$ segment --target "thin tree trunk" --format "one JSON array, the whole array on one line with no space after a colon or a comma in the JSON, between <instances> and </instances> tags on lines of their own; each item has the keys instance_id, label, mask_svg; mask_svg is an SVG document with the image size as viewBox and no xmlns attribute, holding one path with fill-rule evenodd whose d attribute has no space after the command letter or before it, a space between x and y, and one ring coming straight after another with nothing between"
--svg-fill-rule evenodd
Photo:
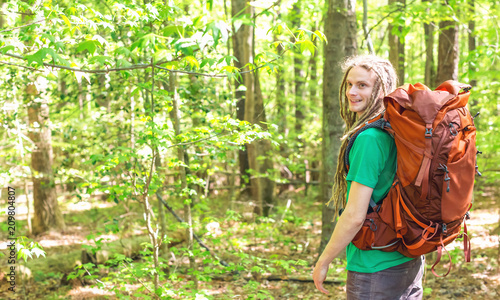
<instances>
[{"instance_id":1,"label":"thin tree trunk","mask_svg":"<svg viewBox=\"0 0 500 300\"><path fill-rule=\"evenodd\" d=\"M252 176L250 182L252 198L258 203L254 210L258 213L267 214L273 202L274 190L274 182L267 177L263 178L258 174L266 174L273 168L272 163L269 158L262 160L258 160L257 157L267 155L271 148L270 142L266 140L261 140L247 145L247 149L249 168L258 173ZM266 131L267 127L262 95L259 82L258 71L243 74L243 83L246 88L245 94L244 113L244 119L253 124L257 124ZM249 63L253 63L254 51L254 35L253 28L243 24L234 35L233 40L233 47L235 55L241 64L242 67ZM233 16L242 12L252 19L253 16L253 7L246 5L246 1L242 0L232 0L232 12ZM243 175L248 170L244 170Z\"/></svg>"},{"instance_id":2,"label":"thin tree trunk","mask_svg":"<svg viewBox=\"0 0 500 300\"><path fill-rule=\"evenodd\" d=\"M305 72L303 68L303 57L299 49L294 48L293 52L294 70L294 79L293 83L294 87L295 121L295 133L299 136L302 131L303 124L304 120L304 110L305 90L304 88ZM294 3L292 9L290 16L292 18L291 22L292 30L295 30L301 26L301 4L300 0ZM299 145L303 143L303 140L298 138L297 140Z\"/></svg>"},{"instance_id":3,"label":"thin tree trunk","mask_svg":"<svg viewBox=\"0 0 500 300\"><path fill-rule=\"evenodd\" d=\"M346 16L346 24L347 30L344 35L344 54L346 57L358 54L357 53L357 32L356 9L356 0L343 0L344 6L346 8L345 12ZM332 84L340 84L340 81L334 83ZM340 4L343 1L336 1Z\"/></svg>"},{"instance_id":4,"label":"thin tree trunk","mask_svg":"<svg viewBox=\"0 0 500 300\"><path fill-rule=\"evenodd\" d=\"M0 29L3 29L4 25L4 19L2 14L0 14ZM0 0L0 11L4 11L4 0Z\"/></svg>"},{"instance_id":5,"label":"thin tree trunk","mask_svg":"<svg viewBox=\"0 0 500 300\"><path fill-rule=\"evenodd\" d=\"M273 169L273 164L270 158L271 146L270 141L263 139L248 144L248 156L250 168L258 173L252 176L251 184L252 196L258 204L255 208L255 212L267 216L273 205L274 199L274 182L267 176ZM258 124L263 130L267 130L266 115L264 108L263 99L259 78L259 73L257 69L255 72L247 73L243 75L244 82L246 87L245 118L250 124ZM244 51L244 56L248 61L253 63L254 51L254 41L255 35L253 30L249 30L248 35L244 37L245 44ZM253 16L253 8L247 7L249 14ZM260 157L266 157L263 159L257 159Z\"/></svg>"},{"instance_id":6,"label":"thin tree trunk","mask_svg":"<svg viewBox=\"0 0 500 300\"><path fill-rule=\"evenodd\" d=\"M375 54L373 44L369 33L368 26L368 7L367 0L363 0L363 29L365 37L365 38L369 51L370 54Z\"/></svg>"},{"instance_id":7,"label":"thin tree trunk","mask_svg":"<svg viewBox=\"0 0 500 300\"><path fill-rule=\"evenodd\" d=\"M170 114L174 125L174 131L177 137L181 133L180 126L180 114L178 96L176 85L176 81L177 81L175 73L170 73L169 82L169 94L172 96L173 108ZM192 222L191 207L190 203L186 203L183 198L184 204L184 217L189 227L186 230L188 238L188 248L191 253L193 249L193 233ZM186 172L185 167L180 167L181 190L185 190L187 186ZM185 152L183 146L177 146L177 157L181 163L186 164L185 157ZM190 268L194 271L196 270L196 264L195 259L191 254L189 257L190 264ZM196 289L198 285L197 277L193 275L192 279L195 283Z\"/></svg>"},{"instance_id":8,"label":"thin tree trunk","mask_svg":"<svg viewBox=\"0 0 500 300\"><path fill-rule=\"evenodd\" d=\"M469 66L469 72L470 84L473 88L477 85L477 81L475 78L475 73L478 69L473 65L478 61L474 58L471 58L471 54L475 53L476 48L476 44L475 21L475 0L469 0L469 12L470 16L469 17L468 28L469 36L468 34ZM477 103L473 100L470 106L475 106Z\"/></svg>"},{"instance_id":9,"label":"thin tree trunk","mask_svg":"<svg viewBox=\"0 0 500 300\"><path fill-rule=\"evenodd\" d=\"M24 186L26 198L27 215L27 219L28 231L30 235L33 233L33 229L31 219L31 200L29 194L29 190L28 181L26 180L24 180ZM24 166L24 161L23 164Z\"/></svg>"},{"instance_id":10,"label":"thin tree trunk","mask_svg":"<svg viewBox=\"0 0 500 300\"><path fill-rule=\"evenodd\" d=\"M152 146L151 162L150 163L147 178L142 195L142 202L144 213L144 218L146 222L146 227L153 249L153 261L154 267L153 282L155 289L155 293L160 288L159 273L160 272L159 255L161 244L161 240L158 236L158 227L153 228L154 217L149 194L149 190L153 176L155 172L156 159L158 154L156 146ZM154 116L155 116L154 99L155 75L153 66L151 73L152 86L150 93L150 105L149 109L153 124L155 123ZM154 65L154 60L151 58L151 65Z\"/></svg>"},{"instance_id":11,"label":"thin tree trunk","mask_svg":"<svg viewBox=\"0 0 500 300\"><path fill-rule=\"evenodd\" d=\"M236 30L233 22L233 31L234 33L232 37L233 53L237 60L234 63L237 68L242 69L249 61L249 56L246 52L245 48L251 47L250 33L252 29L249 25L243 24ZM250 176L248 172L250 168L247 145L245 145L243 150L239 150L238 157L240 168L240 183L250 185L250 188L247 188L242 191L243 194L249 194L251 189L251 181L247 180ZM245 90L240 87L245 85L245 83L234 80L235 93L235 97L237 100L237 120L245 120ZM231 12L233 17L246 8L246 0L231 0ZM244 13L250 13L250 8L248 7Z\"/></svg>"},{"instance_id":12,"label":"thin tree trunk","mask_svg":"<svg viewBox=\"0 0 500 300\"><path fill-rule=\"evenodd\" d=\"M405 47L405 43L404 38L399 37L398 35L393 34L393 26L389 24L389 48L390 46L389 55L389 59L395 68L397 72L399 80L402 84L404 82L405 74L405 70L404 66L405 60L405 53L404 49ZM389 0L389 5L393 5L395 3L400 3L399 5L403 7L406 5L405 0ZM397 30L401 32L401 26Z\"/></svg>"},{"instance_id":13,"label":"thin tree trunk","mask_svg":"<svg viewBox=\"0 0 500 300\"><path fill-rule=\"evenodd\" d=\"M274 119L275 119L278 126L278 131L281 136L286 140L288 136L289 129L287 119L288 113L286 91L285 78L284 73L286 70L285 64L280 64L278 73L277 71L275 79L276 111ZM285 158L289 157L289 151L288 147L286 143L280 143L280 155ZM283 190L291 189L294 187L291 185L281 185L279 191L280 194ZM277 47L277 53L281 54L284 49L280 43ZM280 12L278 12L275 22L282 19L282 16ZM281 172L282 177L291 179L292 178L283 172ZM273 35L274 42L278 41L277 35ZM280 166L280 170L288 168L284 165Z\"/></svg>"},{"instance_id":14,"label":"thin tree trunk","mask_svg":"<svg viewBox=\"0 0 500 300\"><path fill-rule=\"evenodd\" d=\"M253 143L256 145L254 157L266 157L263 159L259 159L254 162L259 173L265 175L265 176L258 179L258 200L262 208L262 214L267 217L274 206L274 196L275 182L269 178L272 174L274 168L272 158L272 149L271 142L266 139L261 139ZM268 130L266 116L264 107L262 91L260 86L259 73L255 71L254 75L255 95L254 99L255 113L254 117L255 123L262 127L263 130Z\"/></svg>"},{"instance_id":15,"label":"thin tree trunk","mask_svg":"<svg viewBox=\"0 0 500 300\"><path fill-rule=\"evenodd\" d=\"M447 80L458 80L459 45L458 40L458 24L453 20L440 21L439 27L440 31L439 38L438 63L436 81L434 85L437 86Z\"/></svg>"},{"instance_id":16,"label":"thin tree trunk","mask_svg":"<svg viewBox=\"0 0 500 300\"><path fill-rule=\"evenodd\" d=\"M28 231L30 235L34 232L33 231L31 219L31 200L29 195L28 176L26 176L23 180L26 200L27 214L27 219ZM21 154L21 161L23 166L27 165L26 164L26 157L24 149L22 134L19 121L18 122L17 115L15 121L18 136L19 146Z\"/></svg>"},{"instance_id":17,"label":"thin tree trunk","mask_svg":"<svg viewBox=\"0 0 500 300\"><path fill-rule=\"evenodd\" d=\"M276 117L279 133L286 139L288 135L288 128L287 117L288 113L286 97L286 87L283 73L284 71L283 66L280 66L280 70L276 74L276 106L277 108ZM280 150L285 156L287 151L285 143L280 143ZM281 43L277 48L278 53L281 53L283 50L283 46L282 48Z\"/></svg>"},{"instance_id":18,"label":"thin tree trunk","mask_svg":"<svg viewBox=\"0 0 500 300\"><path fill-rule=\"evenodd\" d=\"M347 28L355 28L355 24L351 24L355 19L355 2L342 0L327 0L327 14L325 17L325 27L324 31L328 42L324 47L323 92L323 114L322 133L323 137L322 150L321 189L321 199L325 204L332 196L331 190L334 179L340 143L340 138L343 131L343 122L339 113L340 109L339 104L339 88L342 78L342 72L339 63L343 61L346 53L353 54L356 52L355 35L355 31L351 30L347 30ZM322 227L321 242L318 251L320 254L328 242L335 226L333 220L335 212L329 207L322 205Z\"/></svg>"},{"instance_id":19,"label":"thin tree trunk","mask_svg":"<svg viewBox=\"0 0 500 300\"><path fill-rule=\"evenodd\" d=\"M82 83L81 81L77 83L78 85L78 99L80 112L79 116L80 120L83 120L84 118L84 106L83 108L84 101L84 97L82 85Z\"/></svg>"},{"instance_id":20,"label":"thin tree trunk","mask_svg":"<svg viewBox=\"0 0 500 300\"><path fill-rule=\"evenodd\" d=\"M435 25L432 21L428 23L424 23L425 44L426 49L425 70L425 76L424 81L426 86L431 87L435 82L435 76L436 76L434 60L434 29ZM431 3L435 0L422 0L425 2L429 2ZM430 8L425 11L430 12Z\"/></svg>"},{"instance_id":21,"label":"thin tree trunk","mask_svg":"<svg viewBox=\"0 0 500 300\"><path fill-rule=\"evenodd\" d=\"M159 235L160 241L159 256L163 257L165 258L167 254L166 250L168 249L168 244L163 242L164 238L165 239L167 232L167 226L166 221L165 210L163 205L160 199L157 199L158 216L158 220L160 229L160 237ZM161 167L161 157L159 153L158 147L156 147L156 151L155 149L156 155L155 166L156 172L159 172ZM156 192L160 193L162 192L158 191Z\"/></svg>"},{"instance_id":22,"label":"thin tree trunk","mask_svg":"<svg viewBox=\"0 0 500 300\"><path fill-rule=\"evenodd\" d=\"M318 52L320 51L316 51L313 53L315 54L310 57L309 62L309 73L310 71L309 80L309 100L310 104L314 107L318 107L320 103L317 102L319 101L318 94L318 81L317 83L318 77L318 64L317 60L319 55ZM319 28L318 27L317 21L312 30L315 31ZM317 45L317 41L315 40L313 41L314 45Z\"/></svg>"},{"instance_id":23,"label":"thin tree trunk","mask_svg":"<svg viewBox=\"0 0 500 300\"><path fill-rule=\"evenodd\" d=\"M31 98L28 106L29 128L29 138L33 141L35 145L31 155L31 164L33 184L34 215L33 228L33 234L36 235L51 230L61 231L65 229L65 223L58 204L54 178L52 170L53 154L51 140L51 132L49 114L49 107L46 101L38 102L32 101L39 92L33 83L27 86L27 95Z\"/></svg>"}]
</instances>

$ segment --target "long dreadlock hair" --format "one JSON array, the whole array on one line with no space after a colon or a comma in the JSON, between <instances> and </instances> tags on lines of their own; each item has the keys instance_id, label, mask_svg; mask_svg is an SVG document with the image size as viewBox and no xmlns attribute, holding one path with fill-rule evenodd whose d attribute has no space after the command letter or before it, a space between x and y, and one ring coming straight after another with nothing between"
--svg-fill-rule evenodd
<instances>
[{"instance_id":1,"label":"long dreadlock hair","mask_svg":"<svg viewBox=\"0 0 500 300\"><path fill-rule=\"evenodd\" d=\"M342 67L344 74L339 93L340 113L346 125L343 137L341 139L341 143L332 193L332 197L327 204L333 203L333 207L335 212L335 217L346 205L347 184L345 177L347 173L347 169L344 162L344 157L350 136L361 127L364 123L380 114L384 111L383 97L393 91L397 85L397 75L392 65L388 60L372 55L360 55L347 58ZM377 75L377 79L373 88L372 94L365 110L360 116L355 112L349 111L349 101L346 95L347 87L346 79L351 69L358 66L363 68L368 71L372 71Z\"/></svg>"}]
</instances>

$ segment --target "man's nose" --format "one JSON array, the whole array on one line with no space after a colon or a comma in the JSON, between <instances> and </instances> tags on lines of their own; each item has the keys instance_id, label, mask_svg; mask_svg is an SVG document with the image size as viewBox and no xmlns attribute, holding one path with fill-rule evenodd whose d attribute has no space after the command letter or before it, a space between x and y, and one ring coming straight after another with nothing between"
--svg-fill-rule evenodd
<instances>
[{"instance_id":1,"label":"man's nose","mask_svg":"<svg viewBox=\"0 0 500 300\"><path fill-rule=\"evenodd\" d=\"M352 86L349 90L349 94L352 95L356 95L357 93L357 88L354 86Z\"/></svg>"}]
</instances>

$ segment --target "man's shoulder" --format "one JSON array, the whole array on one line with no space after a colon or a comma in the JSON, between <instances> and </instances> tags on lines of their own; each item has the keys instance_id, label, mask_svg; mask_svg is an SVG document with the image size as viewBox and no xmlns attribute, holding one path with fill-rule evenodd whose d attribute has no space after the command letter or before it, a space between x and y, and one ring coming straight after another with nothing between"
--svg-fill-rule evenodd
<instances>
[{"instance_id":1,"label":"man's shoulder","mask_svg":"<svg viewBox=\"0 0 500 300\"><path fill-rule=\"evenodd\" d=\"M369 141L374 140L372 141L391 142L394 138L386 131L382 129L378 128L368 128L359 134L359 136L355 139L357 140L361 138L361 139Z\"/></svg>"}]
</instances>

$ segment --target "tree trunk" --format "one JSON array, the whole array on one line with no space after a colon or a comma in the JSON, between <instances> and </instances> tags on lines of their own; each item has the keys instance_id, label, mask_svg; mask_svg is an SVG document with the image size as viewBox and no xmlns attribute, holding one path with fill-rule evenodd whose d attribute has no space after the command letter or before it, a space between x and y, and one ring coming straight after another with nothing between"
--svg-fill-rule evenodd
<instances>
[{"instance_id":1,"label":"tree trunk","mask_svg":"<svg viewBox=\"0 0 500 300\"><path fill-rule=\"evenodd\" d=\"M312 104L312 107L318 107L319 105L318 100L319 102L318 93L318 71L317 73L318 67L318 61L317 63L318 56L318 52L320 51L315 51L313 56L312 54L309 60L309 73L310 71L309 80L309 101L311 106ZM318 24L316 23L311 31L315 32L318 28ZM315 39L313 42L317 47L317 43Z\"/></svg>"},{"instance_id":2,"label":"tree trunk","mask_svg":"<svg viewBox=\"0 0 500 300\"><path fill-rule=\"evenodd\" d=\"M61 231L65 229L65 223L61 212L58 205L54 178L52 170L53 154L51 140L51 132L49 116L49 106L45 100L34 102L34 96L39 93L34 84L27 85L27 93L31 99L28 106L29 128L29 138L33 141L35 145L31 155L31 164L33 184L33 195L34 209L33 232L36 235L51 230Z\"/></svg>"},{"instance_id":3,"label":"tree trunk","mask_svg":"<svg viewBox=\"0 0 500 300\"><path fill-rule=\"evenodd\" d=\"M257 203L255 210L257 213L261 213L267 216L273 204L274 192L274 182L264 175L268 174L273 168L273 164L268 155L271 150L271 143L267 140L260 140L247 145L248 161L250 168L259 174L252 175L251 184L251 193L252 197ZM266 115L264 110L263 99L259 80L258 71L243 74L243 82L246 88L245 94L244 119L252 124L258 124L262 129L267 130ZM240 55L238 59L243 67L248 63L253 63L254 51L254 36L253 27L242 25L235 34L237 43L233 45L236 54ZM240 0L232 0L232 8L233 16L242 10L251 17L253 16L253 7L246 6L246 1ZM266 156L264 160L256 159L261 156ZM236 53L236 45L240 51Z\"/></svg>"},{"instance_id":4,"label":"tree trunk","mask_svg":"<svg viewBox=\"0 0 500 300\"><path fill-rule=\"evenodd\" d=\"M424 29L426 50L425 71L425 76L424 81L426 86L431 87L435 82L435 75L436 77L434 58L434 25L433 21L428 23L424 23ZM423 1L432 3L434 0L423 0ZM429 8L425 11L429 12Z\"/></svg>"},{"instance_id":5,"label":"tree trunk","mask_svg":"<svg viewBox=\"0 0 500 300\"><path fill-rule=\"evenodd\" d=\"M339 98L339 88L342 78L342 71L339 64L343 61L346 53L353 54L355 51L355 43L356 37L351 35L356 33L347 29L356 27L352 23L355 19L355 2L342 0L327 0L327 14L325 17L325 27L324 31L328 42L324 47L323 93L323 115L322 132L323 136L322 151L322 160L323 166L321 172L321 201L325 203L331 198L331 190L334 179L340 143L340 138L343 131L343 121L340 116ZM319 253L321 253L331 237L335 224L333 221L334 214L334 210L324 205L322 207L322 226L321 243L319 249Z\"/></svg>"},{"instance_id":6,"label":"tree trunk","mask_svg":"<svg viewBox=\"0 0 500 300\"><path fill-rule=\"evenodd\" d=\"M252 29L249 25L243 24L238 28L234 28L234 22L233 24L233 34L232 39L233 49L233 53L237 60L234 62L235 66L241 70L249 61L248 47L252 47L251 40L251 35ZM241 185L245 184L250 185L250 188L244 189L241 193L249 195L251 188L251 183L248 179L250 175L249 175L248 171L250 168L247 148L246 144L243 150L239 150L238 157L240 169L240 181ZM235 93L235 97L237 100L237 120L245 120L245 90L239 87L244 86L244 82L240 82L236 79L234 82ZM231 0L231 11L233 17L241 13L241 11L245 9L246 5L246 0ZM250 7L246 7L245 14L250 14Z\"/></svg>"},{"instance_id":7,"label":"tree trunk","mask_svg":"<svg viewBox=\"0 0 500 300\"><path fill-rule=\"evenodd\" d=\"M270 173L273 172L272 149L271 142L265 138L252 143L253 147L249 147L249 158L251 169L258 171L260 178L256 178L257 192L257 201L262 208L261 212L264 216L268 216L271 210L274 206L274 194L275 184L273 180L269 178ZM253 76L254 86L254 96L252 102L247 103L251 106L253 101L254 109L253 120L252 124L257 124L264 130L268 131L267 123L259 77L258 71L254 73L248 73ZM247 120L250 121L251 116L249 115ZM263 159L256 159L259 157L266 157Z\"/></svg>"},{"instance_id":8,"label":"tree trunk","mask_svg":"<svg viewBox=\"0 0 500 300\"><path fill-rule=\"evenodd\" d=\"M369 51L370 54L375 54L374 48L368 28L368 5L367 0L363 0L363 31L365 36L365 40L367 44Z\"/></svg>"},{"instance_id":9,"label":"tree trunk","mask_svg":"<svg viewBox=\"0 0 500 300\"><path fill-rule=\"evenodd\" d=\"M276 108L277 106L276 118L279 132L285 140L288 135L287 112L286 87L283 73L284 69L283 66L279 66L279 70L276 74ZM286 144L282 143L280 146L280 150L285 156L287 151ZM277 48L278 55L283 52L283 48L280 44ZM278 18L281 18L281 15L278 15ZM274 40L277 40L276 36Z\"/></svg>"},{"instance_id":10,"label":"tree trunk","mask_svg":"<svg viewBox=\"0 0 500 300\"><path fill-rule=\"evenodd\" d=\"M294 46L293 54L294 68L294 79L293 83L294 89L295 118L295 124L294 128L297 136L301 134L304 121L304 110L305 90L304 88L305 72L303 68L303 57L300 50ZM294 31L301 27L301 5L300 0L297 0L293 5L291 13L290 12L292 30ZM296 138L299 146L298 148L303 148L300 146L303 142L302 139Z\"/></svg>"},{"instance_id":11,"label":"tree trunk","mask_svg":"<svg viewBox=\"0 0 500 300\"><path fill-rule=\"evenodd\" d=\"M169 94L172 96L173 108L170 114L174 127L175 135L179 136L181 132L180 127L180 114L176 84L177 79L175 73L170 73L169 82ZM193 242L194 240L192 223L191 206L191 201L187 201L190 203L186 203L185 199L182 199L184 203L184 218L187 223L186 234L188 237L188 248L192 254L193 248ZM181 190L185 190L187 187L186 168L182 166L180 168ZM184 146L177 146L177 157L181 163L185 164L189 163L185 159L185 155ZM193 269L193 272L196 272L196 265L195 258L191 254L189 257L190 264L190 268ZM196 287L198 286L198 281L195 275L192 278L194 282Z\"/></svg>"},{"instance_id":12,"label":"tree trunk","mask_svg":"<svg viewBox=\"0 0 500 300\"><path fill-rule=\"evenodd\" d=\"M167 231L167 226L164 206L160 199L157 199L158 219L159 232L159 236L160 242L159 240L160 247L159 252L159 256L165 258L167 257L167 244L163 242L166 237ZM162 165L158 147L156 147L155 151L157 155L155 161L155 168L156 172L160 172L161 167ZM161 193L161 191L157 191L157 193Z\"/></svg>"},{"instance_id":13,"label":"tree trunk","mask_svg":"<svg viewBox=\"0 0 500 300\"><path fill-rule=\"evenodd\" d=\"M435 85L436 87L443 82L447 80L457 80L458 78L459 47L458 38L458 24L453 20L446 20L440 22L439 26L440 32L439 36L438 65Z\"/></svg>"},{"instance_id":14,"label":"tree trunk","mask_svg":"<svg viewBox=\"0 0 500 300\"><path fill-rule=\"evenodd\" d=\"M356 9L356 0L345 0L341 1L337 0L336 2L340 4L344 3L343 9L347 8L345 12L346 16L345 25L347 29L343 36L345 40L343 44L344 46L344 54L346 57L358 54L357 53L357 32ZM335 85L340 85L340 80L336 82L331 83Z\"/></svg>"},{"instance_id":15,"label":"tree trunk","mask_svg":"<svg viewBox=\"0 0 500 300\"><path fill-rule=\"evenodd\" d=\"M469 80L470 80L469 84L473 87L477 86L477 81L475 78L475 74L477 70L474 65L478 61L470 55L475 53L476 47L476 43L475 20L475 0L469 0L469 15L470 13L468 25L469 32L468 39L469 61ZM471 101L471 106L475 106L477 104L475 100Z\"/></svg>"},{"instance_id":16,"label":"tree trunk","mask_svg":"<svg viewBox=\"0 0 500 300\"><path fill-rule=\"evenodd\" d=\"M392 33L393 29L393 25L389 25L389 48L390 46L389 55L389 59L392 64L395 68L397 72L400 83L404 83L405 71L404 67L405 59L405 53L404 49L405 45L404 38L399 37L399 36ZM405 0L389 0L389 5L393 5L395 3L401 3L397 5L404 7L405 5ZM401 32L401 26L397 30Z\"/></svg>"},{"instance_id":17,"label":"tree trunk","mask_svg":"<svg viewBox=\"0 0 500 300\"><path fill-rule=\"evenodd\" d=\"M4 19L2 14L0 14L0 29L3 29L4 25ZM0 11L4 11L4 0L0 0Z\"/></svg>"}]
</instances>

